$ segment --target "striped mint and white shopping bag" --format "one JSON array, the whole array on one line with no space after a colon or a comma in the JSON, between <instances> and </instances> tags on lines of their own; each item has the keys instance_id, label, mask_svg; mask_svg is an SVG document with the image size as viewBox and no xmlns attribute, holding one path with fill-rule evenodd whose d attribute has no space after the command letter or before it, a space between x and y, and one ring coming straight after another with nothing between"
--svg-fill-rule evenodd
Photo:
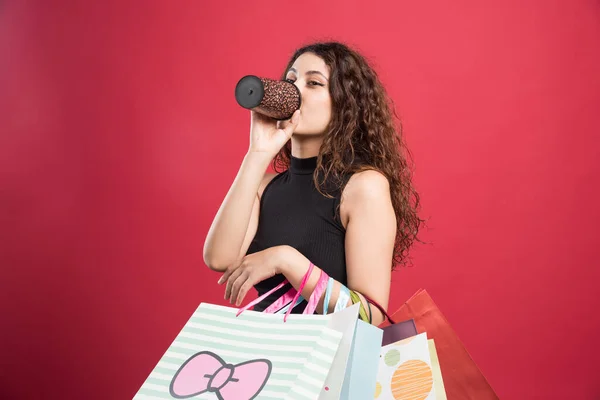
<instances>
[{"instance_id":1,"label":"striped mint and white shopping bag","mask_svg":"<svg viewBox=\"0 0 600 400\"><path fill-rule=\"evenodd\" d=\"M193 314L154 368L135 396L133 400L170 399L218 400L246 400L255 399L274 400L288 399L301 400L316 399L321 391L342 337L342 333L328 327L329 319L321 315L305 315L291 314L285 323L281 314L262 313L248 310L236 317L239 309L202 303Z\"/></svg>"}]
</instances>

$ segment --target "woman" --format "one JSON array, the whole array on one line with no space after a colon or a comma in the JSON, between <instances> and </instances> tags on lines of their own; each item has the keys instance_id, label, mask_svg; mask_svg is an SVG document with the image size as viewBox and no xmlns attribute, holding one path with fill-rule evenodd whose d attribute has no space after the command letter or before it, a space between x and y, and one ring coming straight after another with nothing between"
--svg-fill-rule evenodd
<instances>
[{"instance_id":1,"label":"woman","mask_svg":"<svg viewBox=\"0 0 600 400\"><path fill-rule=\"evenodd\" d=\"M210 228L204 247L204 261L212 270L224 272L218 284L225 284L225 299L239 307L253 285L261 296L287 278L289 284L256 305L255 310L262 311L291 287L298 289L312 262L314 267L301 291L303 299L309 299L323 269L332 279L331 294L326 308L331 312L360 300L362 317L376 326L384 321L384 315L374 304L387 310L392 270L396 264L405 262L408 251L416 237L421 221L417 215L419 197L412 185L406 149L394 121L385 91L376 74L361 55L341 43L329 42L310 45L295 51L282 77L296 85L301 92L302 104L289 121L278 122L251 111L250 145L239 171ZM264 172L272 161L275 171L284 166L285 172L273 174ZM324 299L322 295L316 312L322 312ZM301 312L307 303L303 301L293 312Z\"/></svg>"}]
</instances>

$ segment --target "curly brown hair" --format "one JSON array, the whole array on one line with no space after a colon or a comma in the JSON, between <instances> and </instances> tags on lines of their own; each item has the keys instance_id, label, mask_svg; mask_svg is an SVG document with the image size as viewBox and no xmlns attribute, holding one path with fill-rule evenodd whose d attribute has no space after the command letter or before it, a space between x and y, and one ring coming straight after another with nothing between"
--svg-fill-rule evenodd
<instances>
[{"instance_id":1,"label":"curly brown hair","mask_svg":"<svg viewBox=\"0 0 600 400\"><path fill-rule=\"evenodd\" d=\"M295 51L283 73L282 81L297 58L304 53L310 52L322 58L330 69L329 85L332 104L332 117L318 155L317 166L314 176L315 186L325 196L332 197L326 189L325 182L329 180L339 182L337 189L342 190L347 182L343 177L369 169L375 170L385 175L389 182L392 202L397 222L397 231L391 268L407 263L409 250L415 240L419 241L418 233L422 220L418 217L419 195L412 184L411 155L404 141L401 121L396 114L392 100L388 96L375 71L363 56L343 43L335 42L319 42L299 48ZM271 165L276 172L289 168L291 153L291 141L278 152Z\"/></svg>"}]
</instances>

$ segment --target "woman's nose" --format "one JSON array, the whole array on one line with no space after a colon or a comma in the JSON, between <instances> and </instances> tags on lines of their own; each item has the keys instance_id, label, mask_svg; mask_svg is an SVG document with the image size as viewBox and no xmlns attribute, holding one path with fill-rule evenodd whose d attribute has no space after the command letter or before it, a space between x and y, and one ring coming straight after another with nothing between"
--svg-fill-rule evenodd
<instances>
[{"instance_id":1,"label":"woman's nose","mask_svg":"<svg viewBox=\"0 0 600 400\"><path fill-rule=\"evenodd\" d=\"M297 87L300 92L301 96L303 95L303 89L304 85L303 84L302 85L300 80L295 80L293 84Z\"/></svg>"}]
</instances>

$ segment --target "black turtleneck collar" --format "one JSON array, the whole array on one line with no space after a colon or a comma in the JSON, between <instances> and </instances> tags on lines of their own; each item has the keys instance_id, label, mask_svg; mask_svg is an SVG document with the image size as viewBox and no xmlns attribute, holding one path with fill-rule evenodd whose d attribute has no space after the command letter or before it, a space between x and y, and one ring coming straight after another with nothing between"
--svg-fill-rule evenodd
<instances>
[{"instance_id":1,"label":"black turtleneck collar","mask_svg":"<svg viewBox=\"0 0 600 400\"><path fill-rule=\"evenodd\" d=\"M316 168L317 164L317 156L312 157L308 158L298 158L291 156L290 168L289 169L292 174L300 175L313 174Z\"/></svg>"}]
</instances>

